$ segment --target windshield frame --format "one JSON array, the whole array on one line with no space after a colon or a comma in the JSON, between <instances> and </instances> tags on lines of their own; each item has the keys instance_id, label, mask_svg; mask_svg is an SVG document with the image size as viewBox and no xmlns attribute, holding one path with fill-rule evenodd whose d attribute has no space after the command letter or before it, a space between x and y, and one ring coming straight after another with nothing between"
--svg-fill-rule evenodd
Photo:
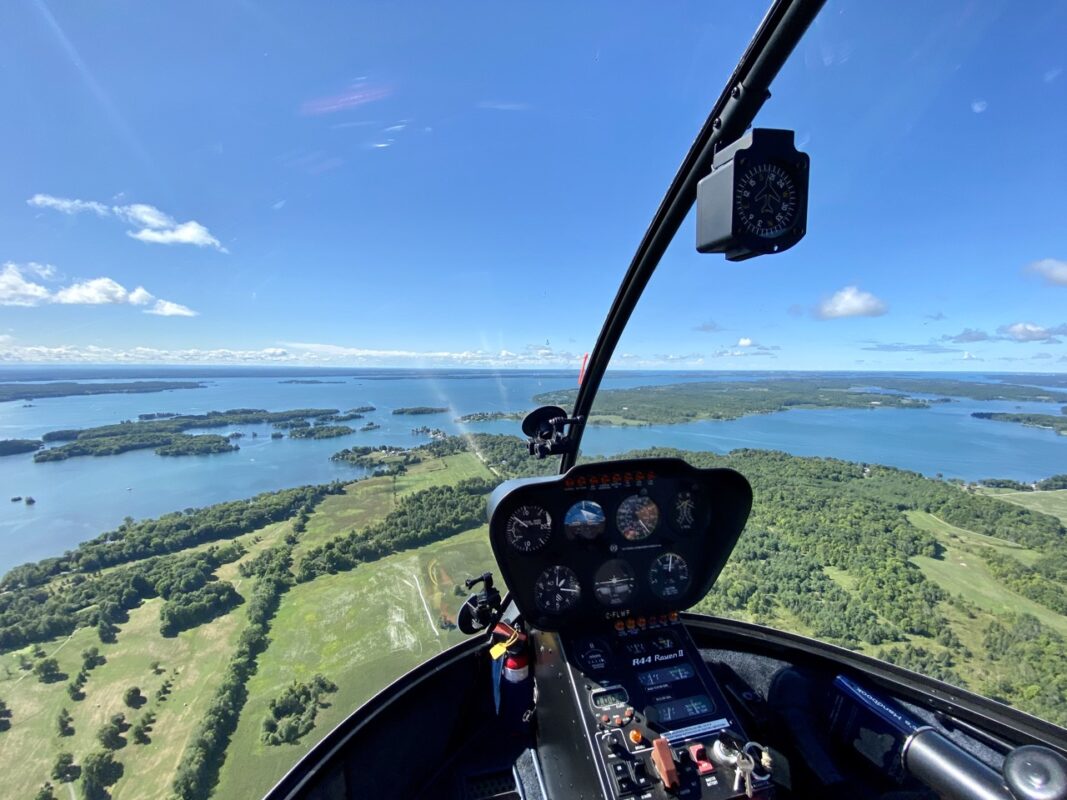
<instances>
[{"instance_id":1,"label":"windshield frame","mask_svg":"<svg viewBox=\"0 0 1067 800\"><path fill-rule=\"evenodd\" d=\"M604 375L624 330L652 275L696 201L697 184L710 170L716 151L741 137L770 96L769 87L824 5L826 0L775 0L762 20L679 168L640 243L609 310L582 375L571 417L573 421L559 468L560 475L573 467L576 462L587 419Z\"/></svg>"}]
</instances>

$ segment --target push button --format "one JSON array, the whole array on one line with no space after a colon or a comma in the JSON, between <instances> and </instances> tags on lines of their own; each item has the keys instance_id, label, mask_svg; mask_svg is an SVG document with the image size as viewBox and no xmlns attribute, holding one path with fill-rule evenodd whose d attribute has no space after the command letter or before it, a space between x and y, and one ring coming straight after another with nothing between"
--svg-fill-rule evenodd
<instances>
[{"instance_id":1,"label":"push button","mask_svg":"<svg viewBox=\"0 0 1067 800\"><path fill-rule=\"evenodd\" d=\"M634 783L639 790L643 790L652 786L652 779L648 774L646 766L643 761L636 761L633 766L633 777Z\"/></svg>"},{"instance_id":2,"label":"push button","mask_svg":"<svg viewBox=\"0 0 1067 800\"><path fill-rule=\"evenodd\" d=\"M615 786L620 796L630 795L636 791L636 788L633 781L628 777L615 777Z\"/></svg>"}]
</instances>

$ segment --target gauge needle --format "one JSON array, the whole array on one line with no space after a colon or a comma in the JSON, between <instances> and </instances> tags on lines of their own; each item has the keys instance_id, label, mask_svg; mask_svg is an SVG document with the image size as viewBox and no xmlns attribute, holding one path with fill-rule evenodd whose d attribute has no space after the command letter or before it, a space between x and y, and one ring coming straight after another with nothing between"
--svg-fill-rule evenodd
<instances>
[{"instance_id":1,"label":"gauge needle","mask_svg":"<svg viewBox=\"0 0 1067 800\"><path fill-rule=\"evenodd\" d=\"M638 517L638 521L642 528L644 528L645 532L647 533L651 532L647 525L646 525L644 521L639 518Z\"/></svg>"},{"instance_id":2,"label":"gauge needle","mask_svg":"<svg viewBox=\"0 0 1067 800\"><path fill-rule=\"evenodd\" d=\"M669 554L668 559L668 564L667 569L668 573L672 571L673 567L673 556Z\"/></svg>"}]
</instances>

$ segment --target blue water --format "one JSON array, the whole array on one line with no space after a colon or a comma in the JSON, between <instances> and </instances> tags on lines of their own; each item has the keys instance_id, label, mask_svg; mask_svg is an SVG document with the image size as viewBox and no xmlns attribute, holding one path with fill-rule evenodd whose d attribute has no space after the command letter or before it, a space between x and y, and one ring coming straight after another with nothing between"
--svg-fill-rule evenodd
<instances>
[{"instance_id":1,"label":"blue water","mask_svg":"<svg viewBox=\"0 0 1067 800\"><path fill-rule=\"evenodd\" d=\"M238 407L280 410L302 407L348 408L373 404L378 410L366 416L383 427L331 440L270 440L270 426L233 426L216 432L244 431L239 452L209 456L165 458L144 450L103 458L77 458L37 465L30 454L0 458L0 572L17 564L57 554L120 523L124 517L145 518L180 509L236 499L283 487L359 477L361 469L329 461L329 455L347 446L387 444L409 446L427 441L409 431L424 424L457 433L463 430L519 434L518 422L506 421L459 426L452 418L470 412L526 410L537 392L574 387L575 375L562 373L483 375L449 373L382 378L380 372L355 376L319 376L324 384L283 384L278 377L206 377L207 388L138 395L103 395L36 400L28 409L20 402L0 403L0 438L36 438L50 430L106 424L152 412L200 413ZM971 418L972 410L1056 413L1058 405L960 400L923 410L890 409L865 410L843 409L795 410L728 421L627 428L590 427L584 435L583 453L606 455L653 445L726 452L739 447L777 449L800 455L819 455L883 464L968 480L992 477L1032 480L1067 470L1067 438L1048 431ZM615 374L605 379L604 388L709 379L706 374ZM415 405L450 406L450 413L428 416L393 416L392 408ZM6 501L12 495L34 496L35 507Z\"/></svg>"}]
</instances>

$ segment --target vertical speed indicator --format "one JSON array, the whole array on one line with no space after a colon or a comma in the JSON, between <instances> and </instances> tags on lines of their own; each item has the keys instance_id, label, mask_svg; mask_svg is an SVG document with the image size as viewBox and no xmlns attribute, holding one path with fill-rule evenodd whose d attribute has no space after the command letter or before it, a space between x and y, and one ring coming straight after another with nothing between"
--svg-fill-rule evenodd
<instances>
[{"instance_id":1,"label":"vertical speed indicator","mask_svg":"<svg viewBox=\"0 0 1067 800\"><path fill-rule=\"evenodd\" d=\"M654 593L659 597L665 600L671 600L684 593L690 585L690 574L688 565L682 557L674 553L668 552L660 555L653 561L648 574L649 585Z\"/></svg>"}]
</instances>

